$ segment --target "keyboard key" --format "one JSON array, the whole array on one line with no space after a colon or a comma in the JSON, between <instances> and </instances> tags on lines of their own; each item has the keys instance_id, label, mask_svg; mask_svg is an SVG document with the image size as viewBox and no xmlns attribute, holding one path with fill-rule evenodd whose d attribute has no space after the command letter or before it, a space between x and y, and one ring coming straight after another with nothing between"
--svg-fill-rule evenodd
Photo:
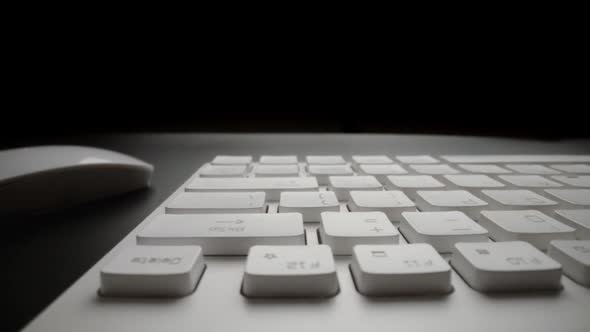
<instances>
[{"instance_id":1,"label":"keyboard key","mask_svg":"<svg viewBox=\"0 0 590 332\"><path fill-rule=\"evenodd\" d=\"M393 190L401 190L413 200L416 200L418 190L433 189L442 189L446 186L432 176L428 175L400 175L398 176L387 176L388 183L386 185L386 189Z\"/></svg>"},{"instance_id":2,"label":"keyboard key","mask_svg":"<svg viewBox=\"0 0 590 332\"><path fill-rule=\"evenodd\" d=\"M488 174L503 174L512 173L512 171L508 170L497 165L489 164L460 164L457 166L465 170L473 173Z\"/></svg>"},{"instance_id":3,"label":"keyboard key","mask_svg":"<svg viewBox=\"0 0 590 332\"><path fill-rule=\"evenodd\" d=\"M555 188L563 186L556 182L539 175L500 175L499 178L504 181L513 185L521 188L525 188L542 193L542 190L548 188Z\"/></svg>"},{"instance_id":4,"label":"keyboard key","mask_svg":"<svg viewBox=\"0 0 590 332\"><path fill-rule=\"evenodd\" d=\"M561 175L563 176L552 176L552 178L558 181L574 187L579 187L590 188L590 176L584 175L586 176L565 175L566 176Z\"/></svg>"},{"instance_id":5,"label":"keyboard key","mask_svg":"<svg viewBox=\"0 0 590 332\"><path fill-rule=\"evenodd\" d=\"M361 244L397 244L399 240L399 233L384 213L380 212L351 212L347 213L331 212L323 212L321 215L321 224L319 230L320 239L322 243L330 246L335 255L352 255L354 245Z\"/></svg>"},{"instance_id":6,"label":"keyboard key","mask_svg":"<svg viewBox=\"0 0 590 332\"><path fill-rule=\"evenodd\" d=\"M382 190L382 186L376 178L372 176L330 176L328 186L336 195L339 201L348 201L349 197L349 190L366 191L378 191Z\"/></svg>"},{"instance_id":7,"label":"keyboard key","mask_svg":"<svg viewBox=\"0 0 590 332\"><path fill-rule=\"evenodd\" d=\"M124 249L102 268L100 274L101 283L100 290L101 295L110 296L184 296L193 292L205 268L204 258L200 247L196 246L135 246Z\"/></svg>"},{"instance_id":8,"label":"keyboard key","mask_svg":"<svg viewBox=\"0 0 590 332\"><path fill-rule=\"evenodd\" d=\"M509 242L461 243L457 243L451 259L451 264L454 268L472 288L483 292L504 291L517 291L547 289L561 289L561 278L562 270L560 264L527 242L515 241Z\"/></svg>"},{"instance_id":9,"label":"keyboard key","mask_svg":"<svg viewBox=\"0 0 590 332\"><path fill-rule=\"evenodd\" d=\"M539 163L568 162L590 162L590 155L444 155L440 157L450 163L522 163Z\"/></svg>"},{"instance_id":10,"label":"keyboard key","mask_svg":"<svg viewBox=\"0 0 590 332\"><path fill-rule=\"evenodd\" d=\"M350 198L348 205L350 211L367 212L377 211L385 213L391 222L399 222L401 219L401 213L415 211L415 205L402 191L350 191Z\"/></svg>"},{"instance_id":11,"label":"keyboard key","mask_svg":"<svg viewBox=\"0 0 590 332\"><path fill-rule=\"evenodd\" d=\"M558 174L562 172L552 169L542 165L532 164L507 164L506 167L519 173L528 174L549 175L554 174Z\"/></svg>"},{"instance_id":12,"label":"keyboard key","mask_svg":"<svg viewBox=\"0 0 590 332\"><path fill-rule=\"evenodd\" d=\"M255 177L289 177L293 176L295 177L299 175L299 166L295 164L296 165L257 165L254 170Z\"/></svg>"},{"instance_id":13,"label":"keyboard key","mask_svg":"<svg viewBox=\"0 0 590 332\"><path fill-rule=\"evenodd\" d=\"M451 269L447 262L428 244L411 244L407 245L355 245L351 267L351 271L357 288L360 293L369 296L412 295L449 293L452 289L451 280Z\"/></svg>"},{"instance_id":14,"label":"keyboard key","mask_svg":"<svg viewBox=\"0 0 590 332\"><path fill-rule=\"evenodd\" d=\"M545 192L567 203L568 204L561 204L568 207L577 208L590 208L590 189L546 189Z\"/></svg>"},{"instance_id":15,"label":"keyboard key","mask_svg":"<svg viewBox=\"0 0 590 332\"><path fill-rule=\"evenodd\" d=\"M439 252L444 253L453 252L454 244L458 242L484 242L488 241L488 231L482 227L463 213L458 211L449 211L447 212L406 212L402 214L403 218L399 228L406 239L411 243L427 243L431 245Z\"/></svg>"},{"instance_id":16,"label":"keyboard key","mask_svg":"<svg viewBox=\"0 0 590 332\"><path fill-rule=\"evenodd\" d=\"M307 156L306 159L307 163L311 165L342 165L346 164L346 161L341 157L343 156L335 155L310 155L312 156Z\"/></svg>"},{"instance_id":17,"label":"keyboard key","mask_svg":"<svg viewBox=\"0 0 590 332\"><path fill-rule=\"evenodd\" d=\"M340 211L340 205L334 192L328 191L323 191L319 192L283 192L281 195L278 210L279 213L291 213L296 212L301 213L304 222L318 222L321 220L320 215L322 212L329 211Z\"/></svg>"},{"instance_id":18,"label":"keyboard key","mask_svg":"<svg viewBox=\"0 0 590 332\"><path fill-rule=\"evenodd\" d=\"M273 177L271 178L195 178L187 186L185 190L189 192L201 192L230 191L234 192L239 191L264 191L266 194L266 199L272 201L277 201L280 197L280 192L285 191L311 191L320 189L317 180L313 177Z\"/></svg>"},{"instance_id":19,"label":"keyboard key","mask_svg":"<svg viewBox=\"0 0 590 332\"><path fill-rule=\"evenodd\" d=\"M387 156L385 155L353 155L352 157L353 163L357 165L362 164L392 164L393 162L394 161Z\"/></svg>"},{"instance_id":20,"label":"keyboard key","mask_svg":"<svg viewBox=\"0 0 590 332\"><path fill-rule=\"evenodd\" d=\"M326 297L336 295L339 290L339 286L335 264L330 247L325 245L315 245L313 246L254 246L249 250L243 281L243 295L250 297Z\"/></svg>"},{"instance_id":21,"label":"keyboard key","mask_svg":"<svg viewBox=\"0 0 590 332\"><path fill-rule=\"evenodd\" d=\"M296 165L298 162L297 156L295 155L272 156L269 155L262 155L259 160L259 164L268 165L288 165L292 164Z\"/></svg>"},{"instance_id":22,"label":"keyboard key","mask_svg":"<svg viewBox=\"0 0 590 332\"><path fill-rule=\"evenodd\" d=\"M316 177L319 184L322 185L329 185L329 176L350 176L354 175L352 168L348 165L310 165L306 168L309 174Z\"/></svg>"},{"instance_id":23,"label":"keyboard key","mask_svg":"<svg viewBox=\"0 0 590 332\"><path fill-rule=\"evenodd\" d=\"M137 234L137 243L141 245L200 245L204 255L246 255L250 247L254 245L305 245L305 237L303 221L300 213L284 213L282 214L226 214L158 215L142 230Z\"/></svg>"},{"instance_id":24,"label":"keyboard key","mask_svg":"<svg viewBox=\"0 0 590 332\"><path fill-rule=\"evenodd\" d=\"M543 211L549 213L553 209L558 207L558 203L545 197L528 190L482 190L482 193L492 199L488 199L490 206L489 210L520 210L531 209Z\"/></svg>"},{"instance_id":25,"label":"keyboard key","mask_svg":"<svg viewBox=\"0 0 590 332\"><path fill-rule=\"evenodd\" d=\"M384 185L388 183L387 176L392 175L406 174L409 172L403 168L399 165L395 164L379 165L365 164L361 164L357 167L360 173L366 175L375 176L378 181Z\"/></svg>"},{"instance_id":26,"label":"keyboard key","mask_svg":"<svg viewBox=\"0 0 590 332\"><path fill-rule=\"evenodd\" d=\"M234 156L224 155L220 155L215 157L211 164L216 165L247 165L251 163L252 161L252 156Z\"/></svg>"},{"instance_id":27,"label":"keyboard key","mask_svg":"<svg viewBox=\"0 0 590 332\"><path fill-rule=\"evenodd\" d=\"M579 239L590 240L590 209L577 209L573 210L555 210L555 214L559 217L561 217L560 220L567 225L576 229L576 238Z\"/></svg>"},{"instance_id":28,"label":"keyboard key","mask_svg":"<svg viewBox=\"0 0 590 332\"><path fill-rule=\"evenodd\" d=\"M586 164L558 164L554 165L550 165L550 167L563 172L573 174L590 174L590 165Z\"/></svg>"},{"instance_id":29,"label":"keyboard key","mask_svg":"<svg viewBox=\"0 0 590 332\"><path fill-rule=\"evenodd\" d=\"M208 164L204 166L199 170L199 176L204 177L243 177L247 175L248 169L247 165L214 165Z\"/></svg>"},{"instance_id":30,"label":"keyboard key","mask_svg":"<svg viewBox=\"0 0 590 332\"><path fill-rule=\"evenodd\" d=\"M208 193L186 192L181 192L168 203L165 207L165 212L169 214L194 214L203 213L207 214L214 213L266 213L265 192L216 192Z\"/></svg>"},{"instance_id":31,"label":"keyboard key","mask_svg":"<svg viewBox=\"0 0 590 332\"><path fill-rule=\"evenodd\" d=\"M457 174L460 173L459 171L450 166L445 164L427 165L422 165L418 164L416 165L409 165L410 168L414 169L417 173L431 175Z\"/></svg>"},{"instance_id":32,"label":"keyboard key","mask_svg":"<svg viewBox=\"0 0 590 332\"><path fill-rule=\"evenodd\" d=\"M546 250L550 241L556 239L575 239L575 229L564 224L536 210L517 210L515 211L482 211L479 223L490 232L490 237L496 241L526 241L541 250Z\"/></svg>"},{"instance_id":33,"label":"keyboard key","mask_svg":"<svg viewBox=\"0 0 590 332\"><path fill-rule=\"evenodd\" d=\"M480 199L469 192L464 190L444 191L433 191L428 190L417 192L416 204L422 212L455 211L459 211L464 213L473 219L477 219L480 210L488 206L486 202Z\"/></svg>"},{"instance_id":34,"label":"keyboard key","mask_svg":"<svg viewBox=\"0 0 590 332\"><path fill-rule=\"evenodd\" d=\"M590 287L590 241L578 241L557 240L551 241L548 252L548 255L557 261L562 265L564 273L570 278L579 283L587 287Z\"/></svg>"},{"instance_id":35,"label":"keyboard key","mask_svg":"<svg viewBox=\"0 0 590 332\"><path fill-rule=\"evenodd\" d=\"M400 162L408 164L434 164L439 163L439 160L428 155L408 155L406 156L396 156L396 157Z\"/></svg>"},{"instance_id":36,"label":"keyboard key","mask_svg":"<svg viewBox=\"0 0 590 332\"><path fill-rule=\"evenodd\" d=\"M500 182L495 180L487 175L445 175L443 176L449 183L449 189L472 189L495 188L501 188L506 186Z\"/></svg>"}]
</instances>

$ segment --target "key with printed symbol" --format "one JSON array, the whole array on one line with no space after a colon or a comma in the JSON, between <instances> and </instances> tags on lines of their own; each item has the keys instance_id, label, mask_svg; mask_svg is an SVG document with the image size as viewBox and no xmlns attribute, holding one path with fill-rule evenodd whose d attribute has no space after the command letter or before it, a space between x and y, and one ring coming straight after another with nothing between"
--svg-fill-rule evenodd
<instances>
[{"instance_id":1,"label":"key with printed symbol","mask_svg":"<svg viewBox=\"0 0 590 332\"><path fill-rule=\"evenodd\" d=\"M320 185L329 185L329 176L350 176L354 175L354 171L352 169L349 165L308 165L307 172L312 176L316 176L317 180Z\"/></svg>"},{"instance_id":2,"label":"key with printed symbol","mask_svg":"<svg viewBox=\"0 0 590 332\"><path fill-rule=\"evenodd\" d=\"M445 185L436 179L432 176L428 175L400 175L396 176L392 175L387 177L388 182L385 187L389 190L401 190L413 200L416 200L418 190L437 190L444 189Z\"/></svg>"},{"instance_id":3,"label":"key with printed symbol","mask_svg":"<svg viewBox=\"0 0 590 332\"><path fill-rule=\"evenodd\" d=\"M579 209L581 208L584 209L590 208L590 189L546 189L545 192L554 197L564 202L560 205L570 208Z\"/></svg>"},{"instance_id":4,"label":"key with printed symbol","mask_svg":"<svg viewBox=\"0 0 590 332\"><path fill-rule=\"evenodd\" d=\"M280 156L262 155L259 160L259 164L266 165L289 165L294 164L295 166L298 162L297 155L284 155Z\"/></svg>"},{"instance_id":5,"label":"key with printed symbol","mask_svg":"<svg viewBox=\"0 0 590 332\"><path fill-rule=\"evenodd\" d=\"M512 171L508 170L497 165L491 164L459 164L458 167L463 169L472 173L485 174L505 174L512 173Z\"/></svg>"},{"instance_id":6,"label":"key with printed symbol","mask_svg":"<svg viewBox=\"0 0 590 332\"><path fill-rule=\"evenodd\" d=\"M215 157L211 163L211 164L216 165L247 165L251 163L252 161L252 156L245 156L225 155L220 155Z\"/></svg>"},{"instance_id":7,"label":"key with printed symbol","mask_svg":"<svg viewBox=\"0 0 590 332\"><path fill-rule=\"evenodd\" d=\"M422 212L455 211L461 211L473 219L477 219L479 215L480 210L488 206L488 203L480 199L469 192L464 190L441 191L421 190L417 191L416 204Z\"/></svg>"},{"instance_id":8,"label":"key with printed symbol","mask_svg":"<svg viewBox=\"0 0 590 332\"><path fill-rule=\"evenodd\" d=\"M534 164L508 164L504 166L521 174L529 174L544 175L559 174L562 172L542 165Z\"/></svg>"},{"instance_id":9,"label":"key with printed symbol","mask_svg":"<svg viewBox=\"0 0 590 332\"><path fill-rule=\"evenodd\" d=\"M299 175L299 166L295 164L296 165L265 165L259 164L254 169L254 175L257 177L284 177L295 176L295 177Z\"/></svg>"},{"instance_id":10,"label":"key with printed symbol","mask_svg":"<svg viewBox=\"0 0 590 332\"><path fill-rule=\"evenodd\" d=\"M451 264L454 268L472 288L482 292L538 290L545 289L556 290L561 288L561 281L562 269L560 264L527 242L519 241L507 242L463 243L457 243L451 259Z\"/></svg>"},{"instance_id":11,"label":"key with printed symbol","mask_svg":"<svg viewBox=\"0 0 590 332\"><path fill-rule=\"evenodd\" d=\"M137 243L141 245L200 245L204 255L245 255L250 247L254 245L305 245L305 233L301 213L283 213L281 214L212 214L170 215L166 214L155 216L148 225L137 234Z\"/></svg>"},{"instance_id":12,"label":"key with printed symbol","mask_svg":"<svg viewBox=\"0 0 590 332\"><path fill-rule=\"evenodd\" d=\"M353 163L357 166L361 164L383 165L384 164L393 164L393 160L387 156L385 155L353 155L352 158Z\"/></svg>"},{"instance_id":13,"label":"key with printed symbol","mask_svg":"<svg viewBox=\"0 0 590 332\"><path fill-rule=\"evenodd\" d=\"M499 188L505 187L504 184L486 175L463 175L445 175L443 176L449 184L448 188L457 190L462 189L468 190L469 189Z\"/></svg>"},{"instance_id":14,"label":"key with printed symbol","mask_svg":"<svg viewBox=\"0 0 590 332\"><path fill-rule=\"evenodd\" d=\"M378 165L368 164L358 164L358 169L361 174L366 175L375 176L380 183L384 185L388 183L387 178L388 175L393 175L408 174L408 171L399 165L395 164Z\"/></svg>"},{"instance_id":15,"label":"key with printed symbol","mask_svg":"<svg viewBox=\"0 0 590 332\"><path fill-rule=\"evenodd\" d=\"M244 275L242 291L245 296L252 297L327 297L336 295L340 289L334 260L330 247L325 245L314 245L312 246L253 246L248 253Z\"/></svg>"},{"instance_id":16,"label":"key with printed symbol","mask_svg":"<svg viewBox=\"0 0 590 332\"><path fill-rule=\"evenodd\" d=\"M579 239L590 240L590 209L573 209L571 210L555 210L555 214L559 217L561 221L567 225L576 229L576 238Z\"/></svg>"},{"instance_id":17,"label":"key with printed symbol","mask_svg":"<svg viewBox=\"0 0 590 332\"><path fill-rule=\"evenodd\" d=\"M330 246L335 255L352 255L353 247L359 244L397 244L399 240L399 233L384 213L380 212L351 212L347 213L333 212L323 212L321 215L321 222L319 230L319 235L322 243Z\"/></svg>"},{"instance_id":18,"label":"key with printed symbol","mask_svg":"<svg viewBox=\"0 0 590 332\"><path fill-rule=\"evenodd\" d=\"M306 160L309 165L342 165L346 164L346 161L341 157L343 156L335 155L311 155L306 157Z\"/></svg>"},{"instance_id":19,"label":"key with printed symbol","mask_svg":"<svg viewBox=\"0 0 590 332\"><path fill-rule=\"evenodd\" d=\"M574 174L590 174L590 165L588 164L557 164L553 165L550 165L551 168L567 173Z\"/></svg>"},{"instance_id":20,"label":"key with printed symbol","mask_svg":"<svg viewBox=\"0 0 590 332\"><path fill-rule=\"evenodd\" d=\"M517 187L524 188L534 191L540 194L544 194L543 190L549 188L555 188L562 187L561 184L551 180L539 175L500 175L499 178L504 181Z\"/></svg>"},{"instance_id":21,"label":"key with printed symbol","mask_svg":"<svg viewBox=\"0 0 590 332\"><path fill-rule=\"evenodd\" d=\"M488 196L489 210L519 210L532 209L542 211L550 214L552 210L559 207L558 203L534 192L529 190L510 190L482 190L483 195Z\"/></svg>"},{"instance_id":22,"label":"key with printed symbol","mask_svg":"<svg viewBox=\"0 0 590 332\"><path fill-rule=\"evenodd\" d=\"M378 211L386 214L390 221L397 223L401 220L401 213L415 211L415 204L401 191L350 191L350 199L348 202L348 207L351 212L367 212Z\"/></svg>"},{"instance_id":23,"label":"key with printed symbol","mask_svg":"<svg viewBox=\"0 0 590 332\"><path fill-rule=\"evenodd\" d=\"M282 192L279 203L278 210L279 213L291 213L296 212L301 213L304 222L320 222L320 213L327 211L340 211L340 206L337 198L334 192L328 191L321 191L319 192Z\"/></svg>"},{"instance_id":24,"label":"key with printed symbol","mask_svg":"<svg viewBox=\"0 0 590 332\"><path fill-rule=\"evenodd\" d=\"M350 267L358 292L368 296L418 295L427 294L444 294L452 291L451 278L451 269L447 262L428 244L409 244L407 245L358 245L354 247L352 263Z\"/></svg>"},{"instance_id":25,"label":"key with printed symbol","mask_svg":"<svg viewBox=\"0 0 590 332\"><path fill-rule=\"evenodd\" d=\"M575 281L587 287L590 287L590 241L586 240L587 241L574 240L570 241L564 240L555 240L550 243L548 251L548 255L560 263L563 267L564 274Z\"/></svg>"},{"instance_id":26,"label":"key with printed symbol","mask_svg":"<svg viewBox=\"0 0 590 332\"><path fill-rule=\"evenodd\" d=\"M221 213L262 213L266 212L265 192L214 192L210 193L190 192L181 192L168 203L165 206L165 212L169 214Z\"/></svg>"},{"instance_id":27,"label":"key with printed symbol","mask_svg":"<svg viewBox=\"0 0 590 332\"><path fill-rule=\"evenodd\" d=\"M459 174L460 172L454 168L449 165L445 164L434 164L430 165L416 164L412 164L408 166L415 171L420 174L431 175L440 175L455 174Z\"/></svg>"},{"instance_id":28,"label":"key with printed symbol","mask_svg":"<svg viewBox=\"0 0 590 332\"><path fill-rule=\"evenodd\" d=\"M339 201L348 201L349 197L349 191L353 190L362 191L382 191L382 186L376 178L372 176L329 176L329 189L333 191L336 195Z\"/></svg>"},{"instance_id":29,"label":"key with printed symbol","mask_svg":"<svg viewBox=\"0 0 590 332\"><path fill-rule=\"evenodd\" d=\"M590 188L590 175L584 175L580 176L574 175L561 175L559 176L552 176L553 179L573 187Z\"/></svg>"},{"instance_id":30,"label":"key with printed symbol","mask_svg":"<svg viewBox=\"0 0 590 332\"><path fill-rule=\"evenodd\" d=\"M406 155L404 156L396 156L396 159L403 163L410 164L434 164L439 163L439 160L428 155Z\"/></svg>"},{"instance_id":31,"label":"key with printed symbol","mask_svg":"<svg viewBox=\"0 0 590 332\"><path fill-rule=\"evenodd\" d=\"M123 249L109 262L100 270L100 294L106 296L140 296L175 297L188 295L193 292L205 268L204 258L200 247L196 246L135 246Z\"/></svg>"},{"instance_id":32,"label":"key with printed symbol","mask_svg":"<svg viewBox=\"0 0 590 332\"><path fill-rule=\"evenodd\" d=\"M266 193L266 199L270 201L279 201L281 191L311 191L320 189L315 177L271 177L269 178L195 178L186 186L185 191L190 192L206 192L227 191L234 192L245 191L249 192L256 191L262 191Z\"/></svg>"},{"instance_id":33,"label":"key with printed symbol","mask_svg":"<svg viewBox=\"0 0 590 332\"><path fill-rule=\"evenodd\" d=\"M247 175L248 169L247 165L215 165L207 164L199 169L199 177L243 177Z\"/></svg>"},{"instance_id":34,"label":"key with printed symbol","mask_svg":"<svg viewBox=\"0 0 590 332\"><path fill-rule=\"evenodd\" d=\"M454 244L458 242L484 242L488 241L488 231L479 225L462 212L456 211L450 211L446 212L406 212L402 213L403 218L400 224L399 230L410 243L427 243L433 246L438 252L445 253L452 252Z\"/></svg>"},{"instance_id":35,"label":"key with printed symbol","mask_svg":"<svg viewBox=\"0 0 590 332\"><path fill-rule=\"evenodd\" d=\"M482 211L479 223L490 232L490 237L496 241L526 241L541 250L546 250L550 241L556 239L575 239L575 229L564 224L536 210L512 210L510 211Z\"/></svg>"}]
</instances>

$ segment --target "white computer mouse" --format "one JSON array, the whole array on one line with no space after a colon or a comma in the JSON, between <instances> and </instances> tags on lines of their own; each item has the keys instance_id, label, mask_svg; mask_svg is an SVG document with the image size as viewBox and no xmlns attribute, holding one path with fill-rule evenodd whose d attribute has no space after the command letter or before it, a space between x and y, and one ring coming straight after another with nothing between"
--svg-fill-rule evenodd
<instances>
[{"instance_id":1,"label":"white computer mouse","mask_svg":"<svg viewBox=\"0 0 590 332\"><path fill-rule=\"evenodd\" d=\"M112 151L97 148L78 146L37 146L0 151L0 214L27 213L37 213L64 207L149 186L154 167L147 163L133 157Z\"/></svg>"}]
</instances>

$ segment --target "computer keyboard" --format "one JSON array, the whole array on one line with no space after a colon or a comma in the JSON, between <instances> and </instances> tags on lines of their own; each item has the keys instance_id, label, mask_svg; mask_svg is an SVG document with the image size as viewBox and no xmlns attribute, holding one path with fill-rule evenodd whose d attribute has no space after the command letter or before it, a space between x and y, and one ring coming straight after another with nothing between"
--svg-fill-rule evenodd
<instances>
[{"instance_id":1,"label":"computer keyboard","mask_svg":"<svg viewBox=\"0 0 590 332\"><path fill-rule=\"evenodd\" d=\"M431 330L439 322L455 322L455 330L565 330L590 331L590 155L333 155L215 155L155 210L131 234L38 319L28 326L28 330L72 329L113 331L182 330L190 331L233 330L283 331L288 330ZM72 325L68 320L68 300L84 308L85 317ZM536 322L529 319L542 310L547 315Z\"/></svg>"}]
</instances>

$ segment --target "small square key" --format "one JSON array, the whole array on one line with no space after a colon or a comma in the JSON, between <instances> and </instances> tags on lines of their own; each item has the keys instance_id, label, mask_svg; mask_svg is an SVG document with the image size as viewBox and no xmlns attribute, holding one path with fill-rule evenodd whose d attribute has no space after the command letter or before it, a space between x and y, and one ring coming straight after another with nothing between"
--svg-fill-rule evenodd
<instances>
[{"instance_id":1,"label":"small square key","mask_svg":"<svg viewBox=\"0 0 590 332\"><path fill-rule=\"evenodd\" d=\"M573 209L571 210L555 210L556 216L560 217L560 220L567 225L576 229L576 239L590 240L590 209Z\"/></svg>"},{"instance_id":2,"label":"small square key","mask_svg":"<svg viewBox=\"0 0 590 332\"><path fill-rule=\"evenodd\" d=\"M399 233L384 213L380 212L351 212L347 213L333 212L324 212L320 215L322 219L319 231L321 242L331 247L335 255L352 255L353 247L359 244L397 244L399 240Z\"/></svg>"},{"instance_id":3,"label":"small square key","mask_svg":"<svg viewBox=\"0 0 590 332\"><path fill-rule=\"evenodd\" d=\"M418 164L414 164L410 166L409 164L410 168L414 169L417 173L431 175L459 174L461 172L448 165L444 164L422 165Z\"/></svg>"},{"instance_id":4,"label":"small square key","mask_svg":"<svg viewBox=\"0 0 590 332\"><path fill-rule=\"evenodd\" d=\"M315 245L311 246L251 246L247 259L243 282L243 294L249 297L326 297L338 294L339 286L336 269L331 249L325 245Z\"/></svg>"},{"instance_id":5,"label":"small square key","mask_svg":"<svg viewBox=\"0 0 590 332\"><path fill-rule=\"evenodd\" d=\"M200 246L135 246L124 249L102 268L100 274L101 283L100 290L101 295L110 296L160 296L169 297L184 296L193 292L204 270L205 266L203 255Z\"/></svg>"},{"instance_id":6,"label":"small square key","mask_svg":"<svg viewBox=\"0 0 590 332\"><path fill-rule=\"evenodd\" d=\"M553 165L550 165L550 167L563 172L573 174L590 174L590 165L586 164L557 164Z\"/></svg>"},{"instance_id":7,"label":"small square key","mask_svg":"<svg viewBox=\"0 0 590 332\"><path fill-rule=\"evenodd\" d=\"M426 190L424 191L418 191L417 194L416 203L420 210L424 212L451 211L460 211L471 217L473 219L477 219L480 210L488 205L486 202L480 199L469 192L464 190L444 191L434 191Z\"/></svg>"},{"instance_id":8,"label":"small square key","mask_svg":"<svg viewBox=\"0 0 590 332\"><path fill-rule=\"evenodd\" d=\"M291 164L295 165L299 162L296 155L284 155L280 156L262 155L259 160L259 164L268 165L291 165Z\"/></svg>"},{"instance_id":9,"label":"small square key","mask_svg":"<svg viewBox=\"0 0 590 332\"><path fill-rule=\"evenodd\" d=\"M271 165L273 164L265 165L260 164L255 167L254 172L255 177L284 177L295 176L295 177L299 175L299 166L295 164L293 165Z\"/></svg>"},{"instance_id":10,"label":"small square key","mask_svg":"<svg viewBox=\"0 0 590 332\"><path fill-rule=\"evenodd\" d=\"M352 158L353 162L355 165L364 164L392 164L393 162L394 161L387 156L385 155L353 155Z\"/></svg>"},{"instance_id":11,"label":"small square key","mask_svg":"<svg viewBox=\"0 0 590 332\"><path fill-rule=\"evenodd\" d=\"M199 169L199 176L202 177L244 177L248 172L248 165L215 165L207 164Z\"/></svg>"},{"instance_id":12,"label":"small square key","mask_svg":"<svg viewBox=\"0 0 590 332\"><path fill-rule=\"evenodd\" d=\"M440 162L436 159L429 155L406 155L404 156L396 156L396 157L400 162L408 164L435 164Z\"/></svg>"},{"instance_id":13,"label":"small square key","mask_svg":"<svg viewBox=\"0 0 590 332\"><path fill-rule=\"evenodd\" d=\"M336 195L339 201L348 201L349 197L349 190L366 191L382 191L382 186L376 178L372 176L329 176L329 187Z\"/></svg>"},{"instance_id":14,"label":"small square key","mask_svg":"<svg viewBox=\"0 0 590 332\"><path fill-rule=\"evenodd\" d=\"M449 184L449 189L473 189L496 188L502 188L506 186L504 184L486 175L466 175L463 174L459 175L445 175L443 176Z\"/></svg>"},{"instance_id":15,"label":"small square key","mask_svg":"<svg viewBox=\"0 0 590 332\"><path fill-rule=\"evenodd\" d=\"M560 264L540 251L529 243L520 241L512 242L457 243L451 259L451 264L454 268L472 288L483 292L506 291L519 291L548 289L555 290L561 288L561 279L562 269Z\"/></svg>"},{"instance_id":16,"label":"small square key","mask_svg":"<svg viewBox=\"0 0 590 332\"><path fill-rule=\"evenodd\" d=\"M415 205L402 191L350 191L350 199L348 203L348 206L351 211L365 212L378 211L385 213L391 222L398 223L402 218L400 213L415 211Z\"/></svg>"},{"instance_id":17,"label":"small square key","mask_svg":"<svg viewBox=\"0 0 590 332\"><path fill-rule=\"evenodd\" d=\"M169 214L197 214L201 213L205 214L228 213L266 213L266 204L265 200L266 194L263 192L213 192L209 193L195 192L181 192L165 205L165 212Z\"/></svg>"},{"instance_id":18,"label":"small square key","mask_svg":"<svg viewBox=\"0 0 590 332\"><path fill-rule=\"evenodd\" d=\"M279 213L297 212L302 214L304 222L319 222L321 212L330 211L340 211L340 205L334 192L328 191L321 191L319 192L282 192L280 198L278 209Z\"/></svg>"},{"instance_id":19,"label":"small square key","mask_svg":"<svg viewBox=\"0 0 590 332\"><path fill-rule=\"evenodd\" d=\"M389 183L386 184L386 188L390 190L401 190L413 200L416 200L418 190L441 189L445 188L445 185L436 179L432 176L428 175L400 175L398 176L388 176L387 179Z\"/></svg>"},{"instance_id":20,"label":"small square key","mask_svg":"<svg viewBox=\"0 0 590 332\"><path fill-rule=\"evenodd\" d=\"M561 184L551 180L539 175L500 175L499 178L504 181L513 185L520 188L525 188L534 191L538 193L543 194L542 190L549 188L555 188L562 187Z\"/></svg>"},{"instance_id":21,"label":"small square key","mask_svg":"<svg viewBox=\"0 0 590 332\"><path fill-rule=\"evenodd\" d=\"M439 252L444 253L451 253L456 242L484 242L488 241L488 231L482 227L463 213L458 211L449 211L447 212L405 212L402 214L403 218L399 228L406 239L411 243L427 243L431 245Z\"/></svg>"},{"instance_id":22,"label":"small square key","mask_svg":"<svg viewBox=\"0 0 590 332\"><path fill-rule=\"evenodd\" d=\"M563 266L563 270L566 275L575 281L587 287L590 287L590 240L583 241L575 240L571 241L561 240L555 240L550 243L548 255L557 261Z\"/></svg>"},{"instance_id":23,"label":"small square key","mask_svg":"<svg viewBox=\"0 0 590 332\"><path fill-rule=\"evenodd\" d=\"M590 189L546 189L545 192L554 197L564 202L560 205L570 208L580 208L584 209L590 208Z\"/></svg>"},{"instance_id":24,"label":"small square key","mask_svg":"<svg viewBox=\"0 0 590 332\"><path fill-rule=\"evenodd\" d=\"M575 239L575 229L564 224L536 210L515 210L513 211L481 211L480 224L489 231L491 237L496 241L512 241L519 240L528 242L541 250L546 250L549 242L554 239Z\"/></svg>"},{"instance_id":25,"label":"small square key","mask_svg":"<svg viewBox=\"0 0 590 332\"><path fill-rule=\"evenodd\" d=\"M512 173L512 171L508 170L497 165L491 164L459 164L458 167L463 169L472 173L485 174L505 174Z\"/></svg>"},{"instance_id":26,"label":"small square key","mask_svg":"<svg viewBox=\"0 0 590 332\"><path fill-rule=\"evenodd\" d=\"M341 157L343 156L335 155L311 155L306 157L306 160L308 164L313 165L311 164L318 165L342 165L346 164L346 161Z\"/></svg>"},{"instance_id":27,"label":"small square key","mask_svg":"<svg viewBox=\"0 0 590 332\"><path fill-rule=\"evenodd\" d=\"M542 165L532 164L509 164L504 166L508 168L519 173L526 174L548 175L555 174L560 174L561 172Z\"/></svg>"},{"instance_id":28,"label":"small square key","mask_svg":"<svg viewBox=\"0 0 590 332\"><path fill-rule=\"evenodd\" d=\"M558 176L553 176L551 177L557 181L564 183L570 186L577 187L586 188L590 188L590 175L584 175L580 176L574 175L562 175Z\"/></svg>"},{"instance_id":29,"label":"small square key","mask_svg":"<svg viewBox=\"0 0 590 332\"><path fill-rule=\"evenodd\" d=\"M252 156L248 156L244 155L245 156L225 155L220 155L215 157L211 164L216 165L247 165L251 163L252 161Z\"/></svg>"},{"instance_id":30,"label":"small square key","mask_svg":"<svg viewBox=\"0 0 590 332\"><path fill-rule=\"evenodd\" d=\"M329 176L350 176L354 175L354 171L352 169L349 165L308 165L307 172L312 176L316 176L317 180L320 185L329 185Z\"/></svg>"},{"instance_id":31,"label":"small square key","mask_svg":"<svg viewBox=\"0 0 590 332\"><path fill-rule=\"evenodd\" d=\"M482 190L483 194L489 197L488 202L490 205L489 210L515 210L534 209L549 213L553 209L559 207L558 203L534 192L529 190Z\"/></svg>"},{"instance_id":32,"label":"small square key","mask_svg":"<svg viewBox=\"0 0 590 332\"><path fill-rule=\"evenodd\" d=\"M353 259L351 265L351 270L358 292L368 296L416 295L429 294L444 294L452 291L451 278L451 269L447 262L428 244L410 244L406 245L358 245L354 247Z\"/></svg>"}]
</instances>

